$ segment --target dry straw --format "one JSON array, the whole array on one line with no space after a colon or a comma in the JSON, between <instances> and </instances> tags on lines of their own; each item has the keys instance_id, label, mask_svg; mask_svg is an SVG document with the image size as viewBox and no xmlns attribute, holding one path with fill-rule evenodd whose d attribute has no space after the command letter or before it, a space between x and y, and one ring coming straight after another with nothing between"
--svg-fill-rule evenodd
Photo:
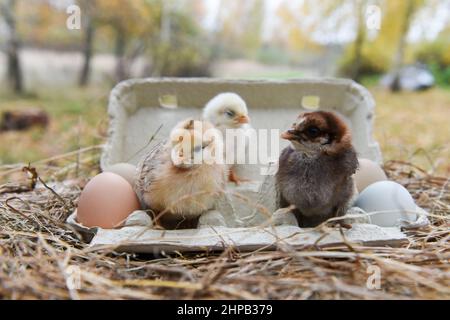
<instances>
[{"instance_id":1,"label":"dry straw","mask_svg":"<svg viewBox=\"0 0 450 320\"><path fill-rule=\"evenodd\" d=\"M384 166L390 178L401 183L412 193L418 204L432 213L432 225L418 230L408 230L409 243L397 248L383 247L365 247L346 242L342 246L296 250L280 244L278 251L237 252L232 247L221 253L173 254L138 255L114 252L114 248L91 249L65 221L74 208L81 189L87 178L98 172L99 147L81 149L81 154L71 153L34 164L40 179L32 191L30 181L0 186L0 297L6 299L211 299L215 298L248 299L450 299L449 233L450 194L449 179L432 176L408 163L390 161ZM381 289L368 289L368 266L378 266L381 272ZM5 180L30 173L19 165L0 168L0 177ZM49 183L52 181L64 181L64 183Z\"/></svg>"}]
</instances>

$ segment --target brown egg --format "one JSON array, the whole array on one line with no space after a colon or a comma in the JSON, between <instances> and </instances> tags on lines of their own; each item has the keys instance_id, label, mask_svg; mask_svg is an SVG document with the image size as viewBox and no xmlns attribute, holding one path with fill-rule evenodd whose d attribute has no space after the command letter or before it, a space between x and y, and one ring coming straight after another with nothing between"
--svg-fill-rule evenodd
<instances>
[{"instance_id":1,"label":"brown egg","mask_svg":"<svg viewBox=\"0 0 450 320\"><path fill-rule=\"evenodd\" d=\"M99 227L109 229L120 227L128 216L134 211L140 209L139 201L131 185L122 177L114 173L108 172L104 172L91 179L81 193L78 204L77 215L78 222L87 227Z\"/></svg>"},{"instance_id":2,"label":"brown egg","mask_svg":"<svg viewBox=\"0 0 450 320\"><path fill-rule=\"evenodd\" d=\"M367 159L360 158L358 159L359 167L354 176L354 178L357 188L358 192L360 193L368 186L376 182L388 180L387 176L381 167L376 163L371 160Z\"/></svg>"}]
</instances>

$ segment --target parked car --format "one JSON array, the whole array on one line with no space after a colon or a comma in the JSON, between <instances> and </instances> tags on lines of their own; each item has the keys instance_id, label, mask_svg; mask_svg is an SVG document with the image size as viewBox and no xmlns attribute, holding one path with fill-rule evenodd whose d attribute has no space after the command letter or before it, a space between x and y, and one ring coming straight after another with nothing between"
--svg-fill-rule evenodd
<instances>
[{"instance_id":1,"label":"parked car","mask_svg":"<svg viewBox=\"0 0 450 320\"><path fill-rule=\"evenodd\" d=\"M420 64L415 64L413 65L408 65L401 68L399 72L399 89L401 90L416 91L425 90L434 86L435 80L433 75L426 65ZM390 88L394 80L394 72L390 72L382 77L380 84L385 87Z\"/></svg>"}]
</instances>

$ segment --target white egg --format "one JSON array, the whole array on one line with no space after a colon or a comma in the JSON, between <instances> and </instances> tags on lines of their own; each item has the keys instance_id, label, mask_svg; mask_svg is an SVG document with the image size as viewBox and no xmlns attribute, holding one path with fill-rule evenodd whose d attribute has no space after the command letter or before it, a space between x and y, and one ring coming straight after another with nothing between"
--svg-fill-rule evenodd
<instances>
[{"instance_id":1,"label":"white egg","mask_svg":"<svg viewBox=\"0 0 450 320\"><path fill-rule=\"evenodd\" d=\"M368 213L379 212L369 216L371 223L383 227L400 226L401 220L405 220L413 222L417 220L417 207L410 193L401 185L392 181L380 181L366 187L359 195L355 205Z\"/></svg>"},{"instance_id":2,"label":"white egg","mask_svg":"<svg viewBox=\"0 0 450 320\"><path fill-rule=\"evenodd\" d=\"M109 172L114 173L122 177L129 182L132 186L134 185L136 170L136 166L133 165L128 163L117 163L115 164L110 166L105 169L104 172Z\"/></svg>"},{"instance_id":3,"label":"white egg","mask_svg":"<svg viewBox=\"0 0 450 320\"><path fill-rule=\"evenodd\" d=\"M354 178L357 188L358 192L362 192L366 187L376 182L388 180L386 175L382 168L378 164L371 160L362 158L357 159L359 163L359 167L354 176Z\"/></svg>"}]
</instances>

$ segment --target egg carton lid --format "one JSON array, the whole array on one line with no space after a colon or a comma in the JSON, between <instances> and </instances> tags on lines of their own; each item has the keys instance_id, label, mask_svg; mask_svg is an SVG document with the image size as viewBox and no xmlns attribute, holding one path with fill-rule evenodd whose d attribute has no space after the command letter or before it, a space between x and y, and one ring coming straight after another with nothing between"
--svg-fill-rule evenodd
<instances>
[{"instance_id":1,"label":"egg carton lid","mask_svg":"<svg viewBox=\"0 0 450 320\"><path fill-rule=\"evenodd\" d=\"M93 249L100 249L113 246L116 251L141 253L180 252L221 251L229 247L233 247L241 251L251 251L259 249L273 250L279 248L286 247L296 249L314 246L323 247L338 245L350 242L367 246L398 246L408 242L406 235L397 227L380 227L375 225L362 223L353 223L351 229L343 230L343 236L339 230L330 228L326 235L322 231L290 225L243 228L232 228L219 226L215 227L209 226L196 229L172 230L156 230L151 228L151 220L144 211L139 210L132 213L125 222L123 227L116 229L87 228L76 221L76 210L67 220L73 227L83 235Z\"/></svg>"}]
</instances>

